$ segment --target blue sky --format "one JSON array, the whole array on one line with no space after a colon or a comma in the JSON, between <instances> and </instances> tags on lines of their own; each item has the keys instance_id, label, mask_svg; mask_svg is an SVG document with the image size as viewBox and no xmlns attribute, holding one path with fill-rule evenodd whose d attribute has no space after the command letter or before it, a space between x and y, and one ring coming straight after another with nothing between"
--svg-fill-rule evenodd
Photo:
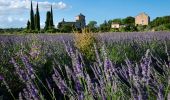
<instances>
[{"instance_id":1,"label":"blue sky","mask_svg":"<svg viewBox=\"0 0 170 100\"><path fill-rule=\"evenodd\" d=\"M40 8L41 21L41 25L43 28L45 20L46 12L46 11L50 10L51 3L54 7L54 22L56 26L64 17L66 21L73 21L75 20L75 16L79 14L80 13L84 14L86 17L86 23L87 23L92 20L94 20L98 22L99 25L105 21L103 20L107 20L117 18L124 18L128 16L133 16L133 17L142 12L145 12L153 19L158 16L161 16L170 15L170 8L169 3L170 5L170 0L33 0L34 5L36 5L36 2L39 2ZM26 23L29 18L30 2L30 0L0 0L0 28L19 27L25 27Z\"/></svg>"}]
</instances>

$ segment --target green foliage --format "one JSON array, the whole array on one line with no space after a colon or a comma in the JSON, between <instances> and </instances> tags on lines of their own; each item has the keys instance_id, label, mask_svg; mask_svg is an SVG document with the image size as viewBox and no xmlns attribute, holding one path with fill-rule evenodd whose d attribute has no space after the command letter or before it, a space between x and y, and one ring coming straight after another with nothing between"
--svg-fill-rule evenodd
<instances>
[{"instance_id":1,"label":"green foliage","mask_svg":"<svg viewBox=\"0 0 170 100\"><path fill-rule=\"evenodd\" d=\"M109 32L110 30L110 26L107 21L104 21L104 23L100 25L100 29L99 27L100 32Z\"/></svg>"},{"instance_id":2,"label":"green foliage","mask_svg":"<svg viewBox=\"0 0 170 100\"><path fill-rule=\"evenodd\" d=\"M137 30L140 31L145 31L145 30L147 26L145 25L137 25Z\"/></svg>"},{"instance_id":3,"label":"green foliage","mask_svg":"<svg viewBox=\"0 0 170 100\"><path fill-rule=\"evenodd\" d=\"M97 26L97 22L95 21L90 21L87 26L87 27L91 32L96 33L98 31Z\"/></svg>"},{"instance_id":4,"label":"green foliage","mask_svg":"<svg viewBox=\"0 0 170 100\"><path fill-rule=\"evenodd\" d=\"M37 18L37 14L34 15L34 19L35 25L34 23L35 27L35 31L37 28L37 23L38 25L37 21L38 19Z\"/></svg>"},{"instance_id":5,"label":"green foliage","mask_svg":"<svg viewBox=\"0 0 170 100\"><path fill-rule=\"evenodd\" d=\"M46 15L46 20L44 30L47 31L53 32L55 30L54 27L53 17L53 13L52 6L51 7L51 11L48 11Z\"/></svg>"},{"instance_id":6,"label":"green foliage","mask_svg":"<svg viewBox=\"0 0 170 100\"><path fill-rule=\"evenodd\" d=\"M61 33L69 33L73 32L73 27L69 25L62 25L59 30L60 30Z\"/></svg>"},{"instance_id":7,"label":"green foliage","mask_svg":"<svg viewBox=\"0 0 170 100\"><path fill-rule=\"evenodd\" d=\"M165 16L161 17L158 17L151 22L150 25L150 26L155 27L162 25L169 24L170 22L170 16Z\"/></svg>"},{"instance_id":8,"label":"green foliage","mask_svg":"<svg viewBox=\"0 0 170 100\"><path fill-rule=\"evenodd\" d=\"M30 30L30 21L28 19L27 26L27 30Z\"/></svg>"},{"instance_id":9,"label":"green foliage","mask_svg":"<svg viewBox=\"0 0 170 100\"><path fill-rule=\"evenodd\" d=\"M51 28L51 20L50 22L51 16L51 12L49 10L46 15L46 20L44 29L47 30Z\"/></svg>"},{"instance_id":10,"label":"green foliage","mask_svg":"<svg viewBox=\"0 0 170 100\"><path fill-rule=\"evenodd\" d=\"M113 19L112 22L115 23L122 24L122 19L118 18L117 19Z\"/></svg>"},{"instance_id":11,"label":"green foliage","mask_svg":"<svg viewBox=\"0 0 170 100\"><path fill-rule=\"evenodd\" d=\"M112 28L111 27L110 32L119 32L123 30L121 30L122 28L121 29L117 29L116 27L116 29Z\"/></svg>"},{"instance_id":12,"label":"green foliage","mask_svg":"<svg viewBox=\"0 0 170 100\"><path fill-rule=\"evenodd\" d=\"M0 29L0 34L20 34L24 32L22 31L26 31L25 30L24 28L7 28L5 29Z\"/></svg>"},{"instance_id":13,"label":"green foliage","mask_svg":"<svg viewBox=\"0 0 170 100\"><path fill-rule=\"evenodd\" d=\"M79 33L74 33L75 45L77 49L78 47L78 51L79 49L85 57L86 58L90 61L90 60L94 60L95 55L93 54L95 54L94 49L94 43L96 43L96 40L93 33L88 33L84 31L85 32Z\"/></svg>"},{"instance_id":14,"label":"green foliage","mask_svg":"<svg viewBox=\"0 0 170 100\"><path fill-rule=\"evenodd\" d=\"M135 25L135 18L130 16L124 19L122 19L122 23L126 25Z\"/></svg>"},{"instance_id":15,"label":"green foliage","mask_svg":"<svg viewBox=\"0 0 170 100\"><path fill-rule=\"evenodd\" d=\"M152 21L152 22L148 25L156 31L161 31L170 30L170 16L165 16L161 17L158 17Z\"/></svg>"},{"instance_id":16,"label":"green foliage","mask_svg":"<svg viewBox=\"0 0 170 100\"><path fill-rule=\"evenodd\" d=\"M32 2L31 0L31 6L30 17L30 21L27 22L27 32L26 30L27 33L32 32L36 31L34 32L37 33L39 33L37 31L40 31L40 21L39 8L37 3L36 14L34 15L33 7Z\"/></svg>"},{"instance_id":17,"label":"green foliage","mask_svg":"<svg viewBox=\"0 0 170 100\"><path fill-rule=\"evenodd\" d=\"M48 11L46 16L46 20L44 29L45 31L52 30L54 29L54 25L52 24L51 13L52 12Z\"/></svg>"},{"instance_id":18,"label":"green foliage","mask_svg":"<svg viewBox=\"0 0 170 100\"><path fill-rule=\"evenodd\" d=\"M93 27L97 27L97 22L95 21L90 21L87 26L90 27L95 28Z\"/></svg>"},{"instance_id":19,"label":"green foliage","mask_svg":"<svg viewBox=\"0 0 170 100\"><path fill-rule=\"evenodd\" d=\"M154 28L156 32L157 31L165 31L165 30L169 31L170 29L170 23L168 24L166 24L160 25Z\"/></svg>"}]
</instances>

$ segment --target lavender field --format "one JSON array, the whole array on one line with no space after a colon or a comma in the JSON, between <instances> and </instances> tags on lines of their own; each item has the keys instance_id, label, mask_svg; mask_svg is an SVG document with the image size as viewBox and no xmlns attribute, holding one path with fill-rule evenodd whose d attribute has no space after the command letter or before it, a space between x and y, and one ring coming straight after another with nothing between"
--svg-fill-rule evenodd
<instances>
[{"instance_id":1,"label":"lavender field","mask_svg":"<svg viewBox=\"0 0 170 100\"><path fill-rule=\"evenodd\" d=\"M59 34L41 34L19 35L0 35L0 97L4 100L11 100L15 99L24 100L170 100L170 55L169 57L170 50L170 32L149 32L147 33L99 33L91 34L93 33L71 34L67 33Z\"/></svg>"}]
</instances>

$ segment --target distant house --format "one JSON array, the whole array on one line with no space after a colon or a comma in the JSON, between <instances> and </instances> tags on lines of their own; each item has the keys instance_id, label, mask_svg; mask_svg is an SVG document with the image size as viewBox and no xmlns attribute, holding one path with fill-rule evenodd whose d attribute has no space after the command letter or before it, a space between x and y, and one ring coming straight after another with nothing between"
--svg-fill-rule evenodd
<instances>
[{"instance_id":1,"label":"distant house","mask_svg":"<svg viewBox=\"0 0 170 100\"><path fill-rule=\"evenodd\" d=\"M148 25L150 22L150 17L145 13L141 13L135 17L135 25Z\"/></svg>"},{"instance_id":2,"label":"distant house","mask_svg":"<svg viewBox=\"0 0 170 100\"><path fill-rule=\"evenodd\" d=\"M124 27L126 27L126 25L119 24L119 23L114 22L111 24L111 28L114 29L118 29Z\"/></svg>"},{"instance_id":3,"label":"distant house","mask_svg":"<svg viewBox=\"0 0 170 100\"><path fill-rule=\"evenodd\" d=\"M120 28L120 24L118 23L114 23L114 21L111 25L111 28L115 29L119 29Z\"/></svg>"},{"instance_id":4,"label":"distant house","mask_svg":"<svg viewBox=\"0 0 170 100\"><path fill-rule=\"evenodd\" d=\"M61 26L66 25L79 29L85 28L86 24L85 16L84 15L80 13L77 17L76 15L75 22L67 22L63 19L62 21L58 23L58 28L63 27Z\"/></svg>"}]
</instances>

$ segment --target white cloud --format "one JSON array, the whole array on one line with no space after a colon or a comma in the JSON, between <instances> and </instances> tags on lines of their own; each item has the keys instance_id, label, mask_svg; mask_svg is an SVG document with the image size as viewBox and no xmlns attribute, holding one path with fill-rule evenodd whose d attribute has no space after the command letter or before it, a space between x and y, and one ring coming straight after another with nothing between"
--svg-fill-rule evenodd
<instances>
[{"instance_id":1,"label":"white cloud","mask_svg":"<svg viewBox=\"0 0 170 100\"><path fill-rule=\"evenodd\" d=\"M27 16L30 9L31 0L0 0L0 27L5 25L13 23L14 24L18 24L17 21L19 21L19 23L23 23L25 20L29 18L29 16ZM38 2L40 11L45 11L50 10L51 4L53 7L53 9L58 9L62 10L68 8L69 8L69 6L63 2L62 1L60 2L52 2L52 3L48 1L40 1L42 2ZM34 10L36 7L37 2L33 1ZM7 27L11 26L9 25L10 26L5 26Z\"/></svg>"},{"instance_id":2,"label":"white cloud","mask_svg":"<svg viewBox=\"0 0 170 100\"><path fill-rule=\"evenodd\" d=\"M29 0L0 0L0 11L6 11L13 10L11 11L16 10L24 10L28 9L26 10L30 9L30 5L31 1ZM69 7L68 5L61 1L59 2L51 2L53 3L46 1L42 1L44 2L38 2L39 4L39 8L42 9L46 9L50 8L51 4L53 7L53 9L65 9ZM35 1L33 1L33 3L34 9L36 6L37 2Z\"/></svg>"},{"instance_id":3,"label":"white cloud","mask_svg":"<svg viewBox=\"0 0 170 100\"><path fill-rule=\"evenodd\" d=\"M53 3L55 2L51 3L46 1L47 2L39 2L39 5L40 9L49 9L51 6L52 4L53 8L54 9L64 9L68 8L67 4L66 4L63 2ZM36 2L33 3L36 4Z\"/></svg>"},{"instance_id":4,"label":"white cloud","mask_svg":"<svg viewBox=\"0 0 170 100\"><path fill-rule=\"evenodd\" d=\"M12 16L0 16L0 21L1 25L0 23L0 28L8 28L6 27L10 28L17 27L22 27L20 26L25 27L26 25L27 19L25 18L21 18L20 16L20 18Z\"/></svg>"}]
</instances>

